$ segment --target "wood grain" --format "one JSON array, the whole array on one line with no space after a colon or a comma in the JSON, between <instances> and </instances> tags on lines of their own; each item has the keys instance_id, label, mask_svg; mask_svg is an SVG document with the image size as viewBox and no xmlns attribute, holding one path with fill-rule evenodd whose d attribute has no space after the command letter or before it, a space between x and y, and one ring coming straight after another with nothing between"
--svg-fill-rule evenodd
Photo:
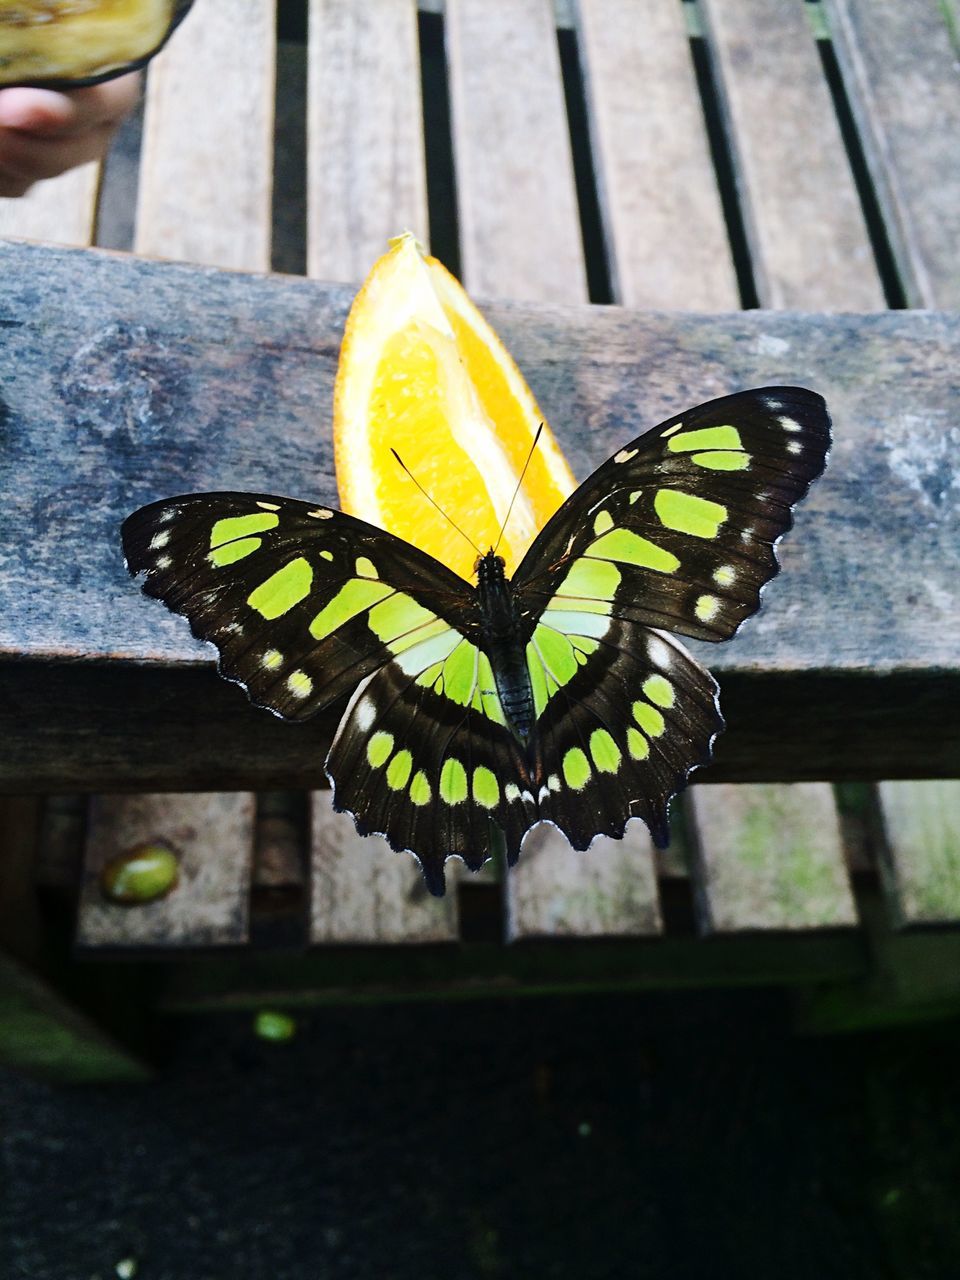
<instances>
[{"instance_id":1,"label":"wood grain","mask_svg":"<svg viewBox=\"0 0 960 1280\"><path fill-rule=\"evenodd\" d=\"M694 787L688 799L696 833L692 843L703 917L708 931L720 933L760 928L793 930L854 925L857 917L845 869L838 816L831 789L820 784L799 783L791 786Z\"/></svg>"},{"instance_id":2,"label":"wood grain","mask_svg":"<svg viewBox=\"0 0 960 1280\"><path fill-rule=\"evenodd\" d=\"M92 244L96 220L97 195L100 178L100 163L92 163L68 172L56 178L38 183L24 196L18 199L0 199L0 238L15 238L77 246Z\"/></svg>"},{"instance_id":3,"label":"wood grain","mask_svg":"<svg viewBox=\"0 0 960 1280\"><path fill-rule=\"evenodd\" d=\"M140 190L135 247L136 253L244 269L269 270L275 61L275 0L218 0L197 5L189 20L152 64L149 73L140 176Z\"/></svg>"},{"instance_id":4,"label":"wood grain","mask_svg":"<svg viewBox=\"0 0 960 1280\"><path fill-rule=\"evenodd\" d=\"M922 307L960 307L960 260L956 251L960 238L960 77L957 73L957 51L953 46L942 6L929 0L824 0L829 26L901 276L910 305Z\"/></svg>"},{"instance_id":5,"label":"wood grain","mask_svg":"<svg viewBox=\"0 0 960 1280\"><path fill-rule=\"evenodd\" d=\"M883 834L881 866L889 899L893 902L895 922L901 926L955 922L960 918L960 782L934 781L885 781L877 787Z\"/></svg>"},{"instance_id":6,"label":"wood grain","mask_svg":"<svg viewBox=\"0 0 960 1280\"><path fill-rule=\"evenodd\" d=\"M701 0L737 167L737 181L750 245L753 273L762 306L820 311L880 309L885 305L865 224L828 88L802 0L741 0L733 5L720 0Z\"/></svg>"},{"instance_id":7,"label":"wood grain","mask_svg":"<svg viewBox=\"0 0 960 1280\"><path fill-rule=\"evenodd\" d=\"M351 817L333 811L329 790L312 795L312 835L313 859L311 941L315 943L423 943L455 940L458 926L455 864L447 863L448 894L442 899L431 898L411 855L394 853L380 837L359 838Z\"/></svg>"},{"instance_id":8,"label":"wood grain","mask_svg":"<svg viewBox=\"0 0 960 1280\"><path fill-rule=\"evenodd\" d=\"M463 280L473 297L535 297L541 301L585 300L587 296L571 156L553 12L552 0L447 0L446 31ZM543 186L550 190L550 201L543 200Z\"/></svg>"},{"instance_id":9,"label":"wood grain","mask_svg":"<svg viewBox=\"0 0 960 1280\"><path fill-rule=\"evenodd\" d=\"M170 947L238 944L246 940L254 822L254 799L249 794L188 795L180 797L160 795L98 796L91 802L84 882L81 892L77 940L80 947ZM166 897L151 903L123 907L103 897L98 878L104 863L117 854L151 841L163 841L177 853L180 869L178 886Z\"/></svg>"},{"instance_id":10,"label":"wood grain","mask_svg":"<svg viewBox=\"0 0 960 1280\"><path fill-rule=\"evenodd\" d=\"M629 306L691 310L730 310L738 308L738 290L693 67L682 7L655 0L577 0L577 26L594 161L604 224L609 268L616 301Z\"/></svg>"},{"instance_id":11,"label":"wood grain","mask_svg":"<svg viewBox=\"0 0 960 1280\"><path fill-rule=\"evenodd\" d=\"M388 238L408 228L427 244L428 230L416 7L415 0L377 0L358 5L350 0L311 0L309 15L308 194L308 271L311 276L338 281L362 282L374 261L385 251Z\"/></svg>"},{"instance_id":12,"label":"wood grain","mask_svg":"<svg viewBox=\"0 0 960 1280\"><path fill-rule=\"evenodd\" d=\"M210 658L178 619L139 597L121 565L117 530L125 513L144 502L186 489L239 488L335 500L327 410L349 290L70 250L10 244L0 248L5 289L0 373L6 405L0 479L17 536L0 544L1 718L12 749L2 758L3 781L62 778L134 782L153 775L175 790L229 776L228 785L279 785L319 773L314 751L324 725L292 729L248 711L241 694L209 676ZM688 403L775 377L820 387L830 399L838 429L831 467L797 516L802 532L782 544L783 577L768 590L764 609L730 646L695 646L723 682L725 711L736 729L720 741L727 777L876 776L874 768L949 776L960 768L959 729L948 708L958 677L955 635L959 551L954 457L943 428L953 422L952 370L960 347L960 317L933 313L809 317L771 313L711 317L516 305L489 307L490 317L516 356L576 469L583 475L638 430ZM94 692L106 739L89 716ZM135 740L139 719L150 724L149 741Z\"/></svg>"}]
</instances>

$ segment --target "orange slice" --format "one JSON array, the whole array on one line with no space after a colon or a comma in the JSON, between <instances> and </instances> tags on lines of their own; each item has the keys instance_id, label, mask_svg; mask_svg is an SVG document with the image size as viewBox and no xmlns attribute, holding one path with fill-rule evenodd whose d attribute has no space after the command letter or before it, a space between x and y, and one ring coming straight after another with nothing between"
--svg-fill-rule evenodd
<instances>
[{"instance_id":1,"label":"orange slice","mask_svg":"<svg viewBox=\"0 0 960 1280\"><path fill-rule=\"evenodd\" d=\"M430 503L394 458L392 448L434 501L482 552L496 543L542 415L516 364L456 279L434 258L427 256L410 233L390 241L391 249L375 263L353 304L344 333L334 396L334 434L336 473L342 508L421 547L471 581L477 552ZM575 486L573 475L546 423L498 546L511 575L535 535Z\"/></svg>"}]
</instances>

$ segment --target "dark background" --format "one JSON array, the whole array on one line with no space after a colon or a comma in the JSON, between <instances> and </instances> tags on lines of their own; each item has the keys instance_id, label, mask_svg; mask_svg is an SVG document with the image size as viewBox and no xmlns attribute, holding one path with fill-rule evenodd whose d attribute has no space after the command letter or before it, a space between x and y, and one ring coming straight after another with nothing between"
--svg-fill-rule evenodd
<instances>
[{"instance_id":1,"label":"dark background","mask_svg":"<svg viewBox=\"0 0 960 1280\"><path fill-rule=\"evenodd\" d=\"M960 1276L960 1115L957 1104L960 1022L867 1034L812 1038L792 1034L790 997L777 992L622 995L319 1009L299 1014L294 1040L276 1045L255 1038L250 1016L229 1013L160 1024L161 1076L146 1086L63 1087L0 1075L6 1265L11 1280L113 1280L118 1261L135 1259L137 1280L294 1280L525 1277L596 1280L608 1277L949 1278Z\"/></svg>"}]
</instances>

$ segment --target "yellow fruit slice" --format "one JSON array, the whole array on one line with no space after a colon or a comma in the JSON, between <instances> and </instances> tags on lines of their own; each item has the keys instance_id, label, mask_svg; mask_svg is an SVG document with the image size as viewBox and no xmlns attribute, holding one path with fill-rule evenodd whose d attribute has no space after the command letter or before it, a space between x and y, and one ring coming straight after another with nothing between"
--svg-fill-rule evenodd
<instances>
[{"instance_id":1,"label":"yellow fruit slice","mask_svg":"<svg viewBox=\"0 0 960 1280\"><path fill-rule=\"evenodd\" d=\"M353 304L345 329L335 387L334 430L336 472L342 508L417 545L472 582L477 552L436 510L394 458L394 449L416 480L482 552L496 543L542 415L514 361L454 277L407 233L391 241L391 249L375 263ZM498 547L511 575L538 530L574 488L574 478L549 428L545 424Z\"/></svg>"}]
</instances>

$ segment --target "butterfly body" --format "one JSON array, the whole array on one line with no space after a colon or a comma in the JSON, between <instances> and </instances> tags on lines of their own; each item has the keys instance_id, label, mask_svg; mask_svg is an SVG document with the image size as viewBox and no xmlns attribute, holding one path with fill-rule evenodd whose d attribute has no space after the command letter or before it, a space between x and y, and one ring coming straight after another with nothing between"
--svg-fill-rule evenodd
<instances>
[{"instance_id":1,"label":"butterfly body","mask_svg":"<svg viewBox=\"0 0 960 1280\"><path fill-rule=\"evenodd\" d=\"M194 634L218 646L221 674L243 685L252 701L294 722L338 704L345 707L325 765L337 808L351 813L361 834L378 833L419 857L430 890L443 893L445 858L455 855L475 869L488 857L491 822L503 832L509 862L516 862L525 833L541 819L555 823L577 849L586 849L599 834L620 837L632 816L644 819L658 845L668 841L668 804L694 769L708 762L722 724L716 683L669 632L707 640L727 640L758 606L760 589L778 570L774 545L792 523L792 508L823 468L829 444L829 419L821 397L801 387L766 387L715 400L659 425L622 448L586 480L542 529L510 579L494 550L480 557L473 586L428 555L386 532L340 512L288 498L244 493L190 494L153 503L129 516L122 531L129 571L144 574L143 589L189 619Z\"/></svg>"}]
</instances>

